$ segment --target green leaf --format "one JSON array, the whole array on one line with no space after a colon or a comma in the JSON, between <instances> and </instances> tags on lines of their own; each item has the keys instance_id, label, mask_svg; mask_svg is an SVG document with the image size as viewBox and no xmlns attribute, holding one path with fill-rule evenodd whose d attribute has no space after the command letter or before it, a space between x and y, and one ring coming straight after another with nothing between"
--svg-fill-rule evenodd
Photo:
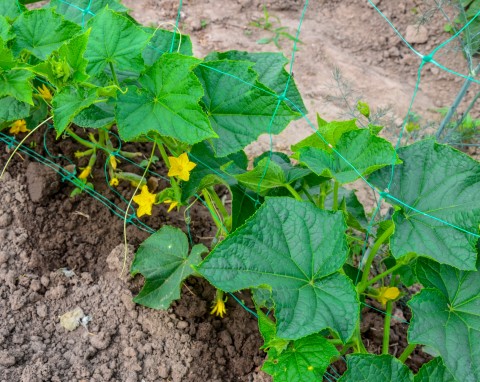
<instances>
[{"instance_id":1,"label":"green leaf","mask_svg":"<svg viewBox=\"0 0 480 382\"><path fill-rule=\"evenodd\" d=\"M234 176L240 184L264 196L266 192L273 188L282 187L286 184L286 178L283 169L276 163L268 158L263 158L253 170Z\"/></svg>"},{"instance_id":2,"label":"green leaf","mask_svg":"<svg viewBox=\"0 0 480 382\"><path fill-rule=\"evenodd\" d=\"M172 39L173 41L173 48L172 53L179 53L188 56L193 56L192 42L189 36L171 32L166 30L150 28L145 27L142 29L152 36L149 42L142 52L142 56L147 66L151 66L165 53L169 53L172 47Z\"/></svg>"},{"instance_id":3,"label":"green leaf","mask_svg":"<svg viewBox=\"0 0 480 382\"><path fill-rule=\"evenodd\" d=\"M298 152L301 148L308 147L318 148L330 152L333 150L326 144L329 143L335 148L343 134L352 131L359 130L356 124L356 120L326 122L317 114L318 131L296 144L291 146L291 149L294 153L293 158L299 159Z\"/></svg>"},{"instance_id":4,"label":"green leaf","mask_svg":"<svg viewBox=\"0 0 480 382\"><path fill-rule=\"evenodd\" d=\"M0 98L0 123L8 122L13 121L20 119L26 118L30 113L30 105L26 103L18 101L18 100L12 97L8 96L9 97Z\"/></svg>"},{"instance_id":5,"label":"green leaf","mask_svg":"<svg viewBox=\"0 0 480 382\"><path fill-rule=\"evenodd\" d=\"M262 370L273 376L273 382L314 382L321 381L324 374L333 358L339 355L338 350L324 338L320 335L314 334L294 341L279 355L274 351L270 351L267 360L263 365Z\"/></svg>"},{"instance_id":6,"label":"green leaf","mask_svg":"<svg viewBox=\"0 0 480 382\"><path fill-rule=\"evenodd\" d=\"M392 159L397 157L391 144L387 141L371 134L369 130L365 129L347 132L343 134L338 141L336 149L343 159L336 153L332 152L330 153L322 149L311 147L304 147L299 150L300 157L300 161L305 164L314 172L318 175L333 178L341 184L350 183L360 178L360 175L365 176L380 168L387 166L392 163ZM356 168L356 172L352 167Z\"/></svg>"},{"instance_id":7,"label":"green leaf","mask_svg":"<svg viewBox=\"0 0 480 382\"><path fill-rule=\"evenodd\" d=\"M400 258L412 252L461 269L474 270L477 256L476 244L478 240L475 236L461 231L448 225L452 224L469 232L478 233L478 224L480 220L480 164L470 157L448 146L436 144L433 140L425 140L400 149L397 154L404 163L396 166L392 183L390 187L390 193L395 199L386 197L386 201L398 207L394 214L395 232L390 241L390 248L395 258ZM370 181L382 190L388 186L391 176L391 168L385 168L371 176ZM443 221L422 215L423 213L431 215Z\"/></svg>"},{"instance_id":8,"label":"green leaf","mask_svg":"<svg viewBox=\"0 0 480 382\"><path fill-rule=\"evenodd\" d=\"M115 70L123 70L135 72L141 72L144 67L144 63L140 53L146 45L149 39L149 35L143 31L140 27L136 26L133 21L106 8L88 22L88 27L92 28L84 57L88 60L87 73L91 75L97 75L103 72L107 66L111 63Z\"/></svg>"},{"instance_id":9,"label":"green leaf","mask_svg":"<svg viewBox=\"0 0 480 382\"><path fill-rule=\"evenodd\" d=\"M11 96L17 99L18 101L27 103L33 106L32 93L32 88L31 81L34 76L34 74L29 71L25 70L9 70L11 71L0 72L0 97L7 96Z\"/></svg>"},{"instance_id":10,"label":"green leaf","mask_svg":"<svg viewBox=\"0 0 480 382\"><path fill-rule=\"evenodd\" d=\"M3 41L0 40L0 69L7 70L14 68L17 65L13 57L11 50L4 46Z\"/></svg>"},{"instance_id":11,"label":"green leaf","mask_svg":"<svg viewBox=\"0 0 480 382\"><path fill-rule=\"evenodd\" d=\"M327 328L334 329L345 342L353 333L359 315L359 304L355 290L350 280L338 272L345 261L347 254L347 246L345 234L346 227L342 213L334 213L321 210L309 203L297 201L287 197L268 199L259 209L255 215L218 245L199 267L198 271L214 286L226 292L232 292L242 289L269 285L272 291L272 297L275 303L278 336L287 339L297 339Z\"/></svg>"},{"instance_id":12,"label":"green leaf","mask_svg":"<svg viewBox=\"0 0 480 382\"><path fill-rule=\"evenodd\" d=\"M263 199L257 194L251 191L250 191L239 185L231 186L232 202L232 232L244 224L246 220L252 216L256 211L259 205L263 204Z\"/></svg>"},{"instance_id":13,"label":"green leaf","mask_svg":"<svg viewBox=\"0 0 480 382\"><path fill-rule=\"evenodd\" d=\"M192 265L196 265L200 263L202 259L202 255L209 251L203 244L194 245L189 256L188 253L189 247L187 237L180 229L169 226L164 226L142 243L136 254L131 267L131 272L132 276L141 273L145 278L145 285L133 301L137 303L151 308L166 310L174 300L180 299L180 289L184 280L193 273Z\"/></svg>"},{"instance_id":14,"label":"green leaf","mask_svg":"<svg viewBox=\"0 0 480 382\"><path fill-rule=\"evenodd\" d=\"M88 128L99 128L103 127L108 126L114 123L115 119L114 106L109 103L102 102L102 103L93 104L86 108L82 110L74 117L73 122L77 125L81 127Z\"/></svg>"},{"instance_id":15,"label":"green leaf","mask_svg":"<svg viewBox=\"0 0 480 382\"><path fill-rule=\"evenodd\" d=\"M239 61L225 61L212 61L199 66L194 70L205 90L203 102L213 128L220 138L214 139L213 143L217 156L225 156L243 149L249 144L253 142L263 133L279 134L291 121L300 117L299 113L294 113L284 101L278 104L278 99L272 91L257 81L258 76L251 68L253 64ZM271 118L276 110L275 119Z\"/></svg>"},{"instance_id":16,"label":"green leaf","mask_svg":"<svg viewBox=\"0 0 480 382\"><path fill-rule=\"evenodd\" d=\"M11 26L10 24L5 17L1 16L3 15L0 11L0 39L6 42L10 40L16 36L11 32Z\"/></svg>"},{"instance_id":17,"label":"green leaf","mask_svg":"<svg viewBox=\"0 0 480 382\"><path fill-rule=\"evenodd\" d=\"M63 0L51 0L48 6L56 8L56 12L63 15L66 19L84 26L86 22L96 14L108 6L108 8L114 11L126 13L128 9L115 0L69 0L67 3Z\"/></svg>"},{"instance_id":18,"label":"green leaf","mask_svg":"<svg viewBox=\"0 0 480 382\"><path fill-rule=\"evenodd\" d=\"M388 381L403 382L413 382L413 376L408 367L395 358L390 355L356 354L352 355L347 355L347 370L337 382L384 382Z\"/></svg>"},{"instance_id":19,"label":"green leaf","mask_svg":"<svg viewBox=\"0 0 480 382\"><path fill-rule=\"evenodd\" d=\"M439 264L431 260L423 259L418 259L416 269L418 280L426 287L420 293L414 296L408 304L412 310L413 314L408 332L408 343L424 344L430 346L440 354L447 368L458 381L472 382L480 380L480 323L480 271L461 271L450 266Z\"/></svg>"},{"instance_id":20,"label":"green leaf","mask_svg":"<svg viewBox=\"0 0 480 382\"><path fill-rule=\"evenodd\" d=\"M231 163L230 171L237 172L247 167L248 161L246 155L243 151L220 158L215 157L213 149L209 143L205 142L200 142L192 147L189 156L193 162L197 164L190 174L190 178L188 182L183 183L182 194L182 202L186 202L198 192L205 188L219 184L223 184L230 187L237 187L238 183L234 177L225 172L224 167Z\"/></svg>"},{"instance_id":21,"label":"green leaf","mask_svg":"<svg viewBox=\"0 0 480 382\"><path fill-rule=\"evenodd\" d=\"M96 88L86 89L69 86L56 93L52 100L54 126L57 132L57 138L61 135L72 121L76 115L77 115L84 109L92 105L98 97Z\"/></svg>"},{"instance_id":22,"label":"green leaf","mask_svg":"<svg viewBox=\"0 0 480 382\"><path fill-rule=\"evenodd\" d=\"M0 15L4 15L3 16L12 20L22 14L22 12L26 11L26 8L17 1L7 0L0 0Z\"/></svg>"},{"instance_id":23,"label":"green leaf","mask_svg":"<svg viewBox=\"0 0 480 382\"><path fill-rule=\"evenodd\" d=\"M414 382L456 382L456 381L450 372L446 368L441 358L438 357L423 365L420 369L418 373L414 378Z\"/></svg>"},{"instance_id":24,"label":"green leaf","mask_svg":"<svg viewBox=\"0 0 480 382\"><path fill-rule=\"evenodd\" d=\"M192 72L193 67L199 63L198 59L174 53L175 54L165 54L138 79L142 89L130 86L125 94L119 94L116 106L116 111L119 133L123 140L130 141L152 132L177 139L188 144L193 144L216 136L210 125L207 117L200 106L199 101L203 94L203 90L200 84Z\"/></svg>"},{"instance_id":25,"label":"green leaf","mask_svg":"<svg viewBox=\"0 0 480 382\"><path fill-rule=\"evenodd\" d=\"M87 32L76 36L63 45L56 51L51 54L47 61L42 62L34 67L35 72L45 77L53 84L58 87L64 87L67 82L83 82L89 77L86 73L87 61L83 58L86 48L90 31L89 29Z\"/></svg>"},{"instance_id":26,"label":"green leaf","mask_svg":"<svg viewBox=\"0 0 480 382\"><path fill-rule=\"evenodd\" d=\"M276 327L275 323L271 320L259 309L257 311L258 316L258 320L259 330L264 340L264 344L260 349L268 349L266 350L273 348L279 355L287 347L290 341L276 337Z\"/></svg>"},{"instance_id":27,"label":"green leaf","mask_svg":"<svg viewBox=\"0 0 480 382\"><path fill-rule=\"evenodd\" d=\"M242 51L230 51L226 52L215 52L208 55L205 60L207 61L220 60L245 61L254 63L253 69L259 74L258 81L274 91L278 96L282 95L288 83L287 92L285 96L297 107L289 104L290 108L295 112L300 111L306 114L307 112L301 96L292 77L289 81L289 73L285 70L285 66L289 62L282 53L262 52L258 52L254 53Z\"/></svg>"},{"instance_id":28,"label":"green leaf","mask_svg":"<svg viewBox=\"0 0 480 382\"><path fill-rule=\"evenodd\" d=\"M14 54L18 56L22 51L26 50L41 60L46 60L49 55L55 50L81 30L79 26L69 21L65 20L51 9L41 9L27 12L19 16L14 23L12 29L16 36L12 48Z\"/></svg>"}]
</instances>

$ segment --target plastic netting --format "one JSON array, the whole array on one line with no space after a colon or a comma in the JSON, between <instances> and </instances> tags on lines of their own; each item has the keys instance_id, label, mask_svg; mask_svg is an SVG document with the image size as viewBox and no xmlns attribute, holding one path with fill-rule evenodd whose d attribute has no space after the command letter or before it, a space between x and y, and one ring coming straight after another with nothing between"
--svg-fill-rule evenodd
<instances>
[{"instance_id":1,"label":"plastic netting","mask_svg":"<svg viewBox=\"0 0 480 382\"><path fill-rule=\"evenodd\" d=\"M205 64L199 64L204 67L235 79L260 90L277 99L276 108L271 117L268 129L270 150L269 160L272 161L273 147L273 138L271 129L281 103L285 101L295 110L301 114L303 119L325 144L329 146L333 152L353 170L365 184L369 188L378 196L376 205L369 221L364 242L360 264L360 269L364 266L370 234L371 234L383 201L390 200L408 209L451 228L463 232L476 238L480 237L478 233L469 231L464 228L448 222L427 211L422 211L390 194L389 190L394 178L395 171L396 154L401 145L422 80L422 70L428 65L433 65L445 72L465 80L465 84L480 84L480 80L474 78L479 67L473 68L471 53L466 54L470 69L469 73L461 73L440 63L436 58L440 51L461 37L462 33L480 16L480 11L461 28L430 52L420 52L411 45L399 31L391 20L370 0L368 2L385 22L418 59L418 67L416 81L408 109L395 144L395 153L392 157L390 179L384 189L379 189L368 181L366 177L322 136L315 125L302 110L302 108L287 97L287 93L292 76L297 48L297 42L300 38L302 25L310 2L306 0L301 11L292 51L288 70L289 76L284 91L278 94L267 91L230 73L222 72ZM128 208L117 205L78 179L75 173L69 171L55 162L58 157L50 155L46 140L47 135L53 127L49 125L44 134L44 146L49 158L40 155L33 149L23 145L12 136L0 133L0 141L9 147L21 151L59 173L63 181L67 181L80 188L89 195L107 207L113 214L140 229L150 233L155 232L155 228L148 226L136 216L135 210L123 196L111 186L110 188L123 202ZM58 1L81 13L81 26L85 29L86 22L96 15L92 10L96 0L85 0L85 9L64 0ZM106 153L107 156L115 156L126 162L138 167L139 171L143 173L144 168L132 160L120 155L121 141L112 131L107 131L119 144L118 149ZM169 52L173 52L178 49L182 39L177 39L174 32ZM186 228L192 243L190 232L190 209L186 207L185 214ZM335 380L340 377L333 367L324 378L328 380ZM183 4L180 0L174 27L177 32ZM217 169L210 169L218 176L227 180L232 175ZM196 199L212 212L212 217L217 216L205 202L200 195L195 195ZM148 174L169 182L169 179L158 173L148 170ZM236 296L232 294L233 298L254 315L256 314L243 304ZM104 170L107 185L110 181L106 163ZM210 167L199 158L192 156L193 161ZM408 322L400 317L391 316L407 326ZM247 193L246 196L256 203L260 201ZM387 313L367 304L363 304L386 315ZM150 43L149 47L153 49L159 49ZM259 190L263 180L263 176L258 185ZM268 164L264 172L264 177L268 169ZM218 224L223 224L219 218ZM99 149L106 150L100 145Z\"/></svg>"}]
</instances>

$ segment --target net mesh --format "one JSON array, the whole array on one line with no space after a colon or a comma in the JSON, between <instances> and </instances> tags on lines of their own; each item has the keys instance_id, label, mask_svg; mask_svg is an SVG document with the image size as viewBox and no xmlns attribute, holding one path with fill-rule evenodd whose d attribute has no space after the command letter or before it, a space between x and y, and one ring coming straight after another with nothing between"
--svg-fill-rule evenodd
<instances>
[{"instance_id":1,"label":"net mesh","mask_svg":"<svg viewBox=\"0 0 480 382\"><path fill-rule=\"evenodd\" d=\"M199 64L203 67L233 78L259 90L277 99L276 107L271 117L268 129L269 141L269 161L271 161L274 150L272 131L272 126L281 103L285 101L296 111L301 114L303 119L326 145L359 176L363 183L375 193L377 202L368 224L360 262L360 267L364 266L369 239L375 224L383 201L391 201L437 222L476 238L480 237L478 233L469 231L464 228L448 222L428 212L420 210L397 198L389 192L395 173L396 154L402 143L406 130L407 124L411 121L413 113L413 106L420 88L422 77L422 70L428 65L432 65L444 72L462 79L468 84L480 84L479 80L475 77L476 73L480 68L480 64L474 68L472 52L464 51L469 68L468 73L461 73L440 63L436 58L444 49L455 41L461 41L462 36L473 22L480 16L480 11L459 29L454 29L454 33L430 52L420 52L411 45L395 26L393 22L370 0L368 2L385 22L395 33L398 38L418 58L418 67L415 85L412 90L412 95L406 115L395 143L395 152L391 160L389 181L384 189L379 189L366 179L359 170L351 163L323 137L315 125L303 111L301 107L287 97L287 93L292 79L297 49L297 43L300 39L302 25L310 2L306 0L301 11L288 69L288 81L283 91L279 94L273 93L246 81L230 73L223 72L204 63ZM81 181L75 174L56 163L58 159L66 160L73 164L69 158L60 158L51 154L47 145L47 135L53 128L50 124L44 133L44 148L49 157L44 157L31 148L23 145L13 137L0 132L0 141L10 148L15 148L60 174L62 180L80 188L93 198L104 205L116 216L122 219L126 219L127 223L149 233L155 233L155 228L147 225L138 218L132 205L126 212L126 207L119 206ZM84 8L64 0L58 1L82 13L81 24L83 29L90 18L95 17L92 7L97 0L87 0ZM113 156L135 166L143 173L144 168L132 160L121 155L121 140L112 131L104 130L120 143L116 150L106 152L107 157ZM228 180L231 175L221 170L212 168L195 156L191 155L194 162L202 164L222 179ZM176 52L182 40L174 32L169 51ZM324 378L329 381L336 380L341 376L332 367ZM174 27L177 32L181 16L183 2L180 0ZM194 243L190 234L190 209L187 207L185 220L190 241ZM209 210L214 218L218 215L210 208L200 195L196 194L195 198ZM112 192L120 198L125 206L129 205L128 201L117 191L113 187L109 186ZM169 182L169 178L165 177L161 174L148 170L148 174ZM242 301L232 294L233 298L247 310L256 316L254 311L245 306ZM104 169L106 184L110 184L106 161ZM384 314L390 314L363 302L362 304L371 309L376 310ZM268 162L258 186L259 190L268 169ZM393 318L403 324L408 325L408 321L392 315ZM246 197L259 204L259 199L246 193ZM435 0L438 10L443 11L441 2ZM150 43L150 47L155 50L159 49ZM17 0L18 7L22 9L19 1ZM223 224L219 217L217 223ZM97 147L105 151L104 147Z\"/></svg>"}]
</instances>

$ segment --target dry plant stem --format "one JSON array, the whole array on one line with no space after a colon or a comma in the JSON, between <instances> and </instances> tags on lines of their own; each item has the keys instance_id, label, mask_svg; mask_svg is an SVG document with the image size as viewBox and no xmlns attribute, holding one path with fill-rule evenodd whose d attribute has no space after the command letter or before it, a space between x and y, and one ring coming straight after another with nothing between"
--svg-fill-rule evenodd
<instances>
[{"instance_id":1,"label":"dry plant stem","mask_svg":"<svg viewBox=\"0 0 480 382\"><path fill-rule=\"evenodd\" d=\"M398 358L403 364L413 352L417 346L417 344L409 344Z\"/></svg>"},{"instance_id":2,"label":"dry plant stem","mask_svg":"<svg viewBox=\"0 0 480 382\"><path fill-rule=\"evenodd\" d=\"M370 283L368 280L369 272L376 254L383 244L389 237L393 233L394 229L394 224L390 224L392 225L386 230L383 233L377 240L374 244L371 250L368 258L366 263L364 267L364 271L360 282L357 287L358 293L362 293L365 289ZM388 274L392 272L392 269L396 268L398 264L388 270L387 269Z\"/></svg>"},{"instance_id":3,"label":"dry plant stem","mask_svg":"<svg viewBox=\"0 0 480 382\"><path fill-rule=\"evenodd\" d=\"M123 276L126 266L127 259L128 255L128 251L127 228L127 218L133 199L137 193L141 185L141 182L139 182L131 198L130 199L126 209L123 221L124 245L124 259L120 276ZM151 154L147 165L142 175L142 181L144 180L149 170L150 165L151 165L156 147L156 142L154 142L153 145Z\"/></svg>"},{"instance_id":4,"label":"dry plant stem","mask_svg":"<svg viewBox=\"0 0 480 382\"><path fill-rule=\"evenodd\" d=\"M1 180L9 164L13 157L25 141L31 135L41 126L53 118L53 116L50 117L43 121L28 133L20 142L14 150L8 159L0 174L0 178Z\"/></svg>"}]
</instances>

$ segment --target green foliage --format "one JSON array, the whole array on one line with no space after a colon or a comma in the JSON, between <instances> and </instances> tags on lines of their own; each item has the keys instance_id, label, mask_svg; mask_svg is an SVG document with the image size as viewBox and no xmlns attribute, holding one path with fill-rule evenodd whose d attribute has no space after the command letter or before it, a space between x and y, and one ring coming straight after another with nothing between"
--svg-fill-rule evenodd
<instances>
[{"instance_id":1,"label":"green foliage","mask_svg":"<svg viewBox=\"0 0 480 382\"><path fill-rule=\"evenodd\" d=\"M0 130L21 135L51 117L57 136L69 137L86 148L74 155L79 158L88 157L88 166L69 170L74 175L72 196L93 185L93 168L99 160L113 188L123 181L141 185L141 193L132 200L147 216L156 205L166 203L171 210L183 208L184 215L196 203L207 205L217 227L210 249L200 244L189 250L187 236L177 228L164 226L139 247L130 272L145 276L145 285L134 301L158 309L167 309L180 295L180 287L188 276L204 277L217 288L216 312L224 316L223 293L251 289L268 358L263 367L277 381L320 381L331 364L347 353L348 368L340 381L480 381L479 324L478 236L480 216L480 164L457 150L426 140L395 150L389 142L377 136L382 127L373 125L369 104L358 101L356 115L370 123L363 129L357 120L328 122L317 116L318 132L292 146L293 155L269 151L251 160L244 149L262 134L278 134L307 111L294 81L285 68L287 61L280 53L213 52L204 59L195 58L190 38L180 33L140 26L117 0L71 0L71 4L53 0L43 8L30 11L10 0L0 0ZM394 291L420 281L425 288L408 302L413 314L408 334L409 347L398 360L387 354L379 356L368 354L362 341L360 303L375 297L391 311L398 298L378 298L388 285ZM371 205L363 205L349 184L364 176L393 208L372 221ZM428 346L442 356L424 365L415 377L402 363L416 344ZM129 172L125 162L136 161L142 169L160 167L170 184ZM128 142L153 141L155 150L149 159L129 150ZM287 30L276 29L267 11L259 25L281 37ZM477 132L478 122L466 114L458 131ZM468 18L477 2L467 1ZM387 329L384 341L384 353L390 340ZM408 293L401 291L402 300L408 300Z\"/></svg>"},{"instance_id":2,"label":"green foliage","mask_svg":"<svg viewBox=\"0 0 480 382\"><path fill-rule=\"evenodd\" d=\"M476 381L480 379L480 373L477 362L480 352L480 324L478 318L480 314L479 302L480 298L480 274L479 270L471 271L462 271L447 265L442 265L430 260L418 260L416 269L418 278L425 288L408 303L414 314L408 334L409 342L425 344L432 347L441 355L446 366L456 379L460 381Z\"/></svg>"},{"instance_id":3,"label":"green foliage","mask_svg":"<svg viewBox=\"0 0 480 382\"><path fill-rule=\"evenodd\" d=\"M464 270L474 270L477 254L476 244L479 238L444 223L445 222L473 233L478 232L478 224L480 217L480 165L473 159L450 147L436 144L433 140L426 140L398 150L398 154L403 163L396 166L394 176L390 188L390 193L395 199L387 197L386 201L398 207L392 218L395 224L395 232L390 241L390 248L394 257L398 259L411 253L415 253ZM388 167L371 176L370 181L383 191L388 186L391 176L391 171ZM436 220L422 213L431 214L442 221Z\"/></svg>"},{"instance_id":4,"label":"green foliage","mask_svg":"<svg viewBox=\"0 0 480 382\"><path fill-rule=\"evenodd\" d=\"M187 237L180 229L168 226L164 226L157 232L144 241L137 252L131 267L131 272L132 276L140 272L145 278L145 285L138 295L134 299L134 301L151 308L166 310L173 301L180 298L180 288L184 280L193 273L193 265L199 264L202 259L202 254L208 253L208 249L202 244L196 245L191 249L190 256L188 253L189 248Z\"/></svg>"},{"instance_id":5,"label":"green foliage","mask_svg":"<svg viewBox=\"0 0 480 382\"><path fill-rule=\"evenodd\" d=\"M342 382L383 382L387 381L404 382L413 382L413 377L408 367L403 364L395 358L389 355L378 356L371 354L356 354L347 356L347 372L337 381Z\"/></svg>"},{"instance_id":6,"label":"green foliage","mask_svg":"<svg viewBox=\"0 0 480 382\"><path fill-rule=\"evenodd\" d=\"M336 331L342 340L346 341L352 334L356 324L359 310L359 304L351 282L348 278L338 272L346 259L347 249L344 231L346 227L342 214L323 211L305 202L300 202L287 198L270 198L260 207L255 215L218 245L198 268L198 272L219 289L230 292L252 287L267 286L271 289L277 323L277 333L279 337L289 339L298 339L325 328L330 328Z\"/></svg>"}]
</instances>

